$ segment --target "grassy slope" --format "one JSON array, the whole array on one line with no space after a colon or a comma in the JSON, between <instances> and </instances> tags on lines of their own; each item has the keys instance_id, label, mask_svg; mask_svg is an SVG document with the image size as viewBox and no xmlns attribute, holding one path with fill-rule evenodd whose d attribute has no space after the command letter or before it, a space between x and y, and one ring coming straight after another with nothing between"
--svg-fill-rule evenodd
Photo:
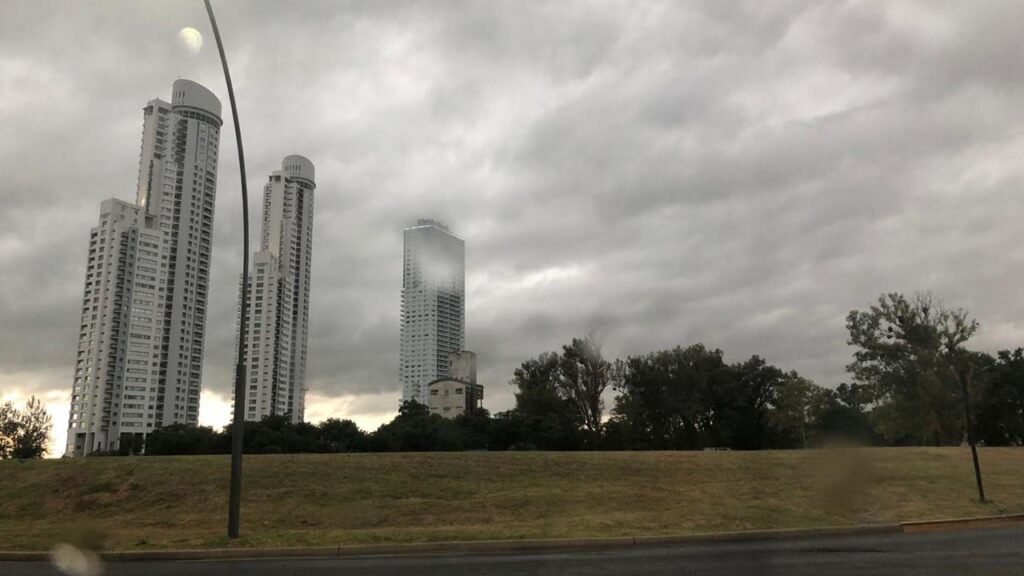
<instances>
[{"instance_id":1,"label":"grassy slope","mask_svg":"<svg viewBox=\"0 0 1024 576\"><path fill-rule=\"evenodd\" d=\"M371 454L246 456L242 520L243 538L231 545L252 546L332 545L377 542L675 534L730 530L809 527L1024 512L1024 450L987 448L980 451L987 491L994 504L977 504L969 453L959 447L756 452ZM223 547L229 458L211 457L149 457L0 463L0 549L46 549L57 541L102 541L107 549Z\"/></svg>"}]
</instances>

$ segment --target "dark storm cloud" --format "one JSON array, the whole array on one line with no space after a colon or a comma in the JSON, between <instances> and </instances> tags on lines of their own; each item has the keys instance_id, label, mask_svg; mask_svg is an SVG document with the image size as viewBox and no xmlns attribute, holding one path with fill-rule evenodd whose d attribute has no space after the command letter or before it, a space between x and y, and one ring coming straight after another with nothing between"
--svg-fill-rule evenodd
<instances>
[{"instance_id":1,"label":"dark storm cloud","mask_svg":"<svg viewBox=\"0 0 1024 576\"><path fill-rule=\"evenodd\" d=\"M1017 2L664 2L285 3L216 2L239 94L251 191L257 198L267 175L290 152L309 156L318 168L308 385L318 398L358 396L346 409L368 412L391 410L397 397L398 298L401 282L401 229L423 215L445 218L467 242L468 346L478 352L490 409L510 407L512 393L504 384L519 361L593 330L603 338L608 355L617 356L701 341L725 349L731 361L756 353L831 386L846 378L845 313L887 290L932 290L951 304L969 308L983 323L977 346L990 350L1024 344L1020 233L1024 78L1019 62L1024 42L1014 24L1024 13ZM0 213L0 371L8 384L34 392L67 388L74 348L87 235L104 197L133 197L142 107L149 98L167 98L174 78L191 77L218 92L225 106L204 386L224 396L230 387L240 227L236 157L222 81L201 3L111 2L8 2L0 28L0 161L5 212ZM208 43L197 57L188 56L174 41L183 26L198 27Z\"/></svg>"}]
</instances>

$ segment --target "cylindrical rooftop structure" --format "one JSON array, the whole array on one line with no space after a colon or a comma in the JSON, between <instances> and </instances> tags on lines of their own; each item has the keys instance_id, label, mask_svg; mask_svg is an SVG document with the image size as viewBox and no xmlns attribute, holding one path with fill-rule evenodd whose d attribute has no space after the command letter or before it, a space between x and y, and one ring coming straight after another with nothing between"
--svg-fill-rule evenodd
<instances>
[{"instance_id":1,"label":"cylindrical rooftop structure","mask_svg":"<svg viewBox=\"0 0 1024 576\"><path fill-rule=\"evenodd\" d=\"M212 115L221 123L221 101L209 89L193 81L184 79L177 79L173 85L172 106L192 108Z\"/></svg>"},{"instance_id":2,"label":"cylindrical rooftop structure","mask_svg":"<svg viewBox=\"0 0 1024 576\"><path fill-rule=\"evenodd\" d=\"M306 180L315 187L315 169L313 163L306 157L299 155L290 155L285 157L282 163L282 169L288 178L300 178Z\"/></svg>"}]
</instances>

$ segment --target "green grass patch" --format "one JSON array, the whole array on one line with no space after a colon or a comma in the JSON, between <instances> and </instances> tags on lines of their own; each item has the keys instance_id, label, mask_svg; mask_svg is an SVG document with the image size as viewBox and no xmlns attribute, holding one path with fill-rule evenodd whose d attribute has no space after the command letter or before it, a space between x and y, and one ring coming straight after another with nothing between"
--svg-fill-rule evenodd
<instances>
[{"instance_id":1,"label":"green grass patch","mask_svg":"<svg viewBox=\"0 0 1024 576\"><path fill-rule=\"evenodd\" d=\"M290 546L500 539L592 537L677 534L733 530L818 527L1024 512L1024 449L982 448L980 454L990 505L977 503L969 451L964 448L866 448L858 449L747 452L477 453L292 455L249 456L245 457L241 539L225 539L229 458L225 456L104 458L0 463L0 550L44 550L59 542L122 550L240 546Z\"/></svg>"}]
</instances>

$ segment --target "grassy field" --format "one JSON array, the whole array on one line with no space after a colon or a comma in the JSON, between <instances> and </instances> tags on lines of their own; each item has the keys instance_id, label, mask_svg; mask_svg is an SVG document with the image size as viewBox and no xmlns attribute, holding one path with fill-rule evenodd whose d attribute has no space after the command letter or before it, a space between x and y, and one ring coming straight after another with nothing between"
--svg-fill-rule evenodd
<instances>
[{"instance_id":1,"label":"grassy field","mask_svg":"<svg viewBox=\"0 0 1024 576\"><path fill-rule=\"evenodd\" d=\"M977 504L969 452L961 447L744 452L371 454L248 456L245 460L241 539L229 543L224 536L229 459L225 456L105 458L0 463L0 550L43 550L60 541L117 549L326 545L393 542L682 534L753 529L817 527L1024 512L1024 449L982 449L980 453L990 504Z\"/></svg>"}]
</instances>

